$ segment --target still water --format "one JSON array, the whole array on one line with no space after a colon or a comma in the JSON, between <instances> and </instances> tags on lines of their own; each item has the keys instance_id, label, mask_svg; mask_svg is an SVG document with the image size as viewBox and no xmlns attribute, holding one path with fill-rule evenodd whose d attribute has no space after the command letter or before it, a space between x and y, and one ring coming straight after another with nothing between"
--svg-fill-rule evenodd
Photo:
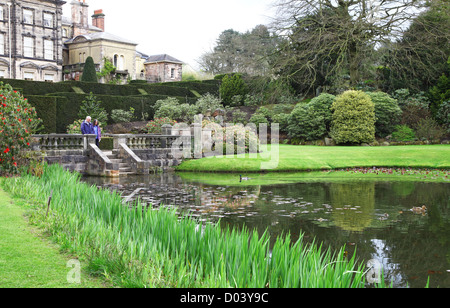
<instances>
[{"instance_id":1,"label":"still water","mask_svg":"<svg viewBox=\"0 0 450 308\"><path fill-rule=\"evenodd\" d=\"M307 241L315 241L336 250L344 246L349 255L355 252L361 262L374 261L382 265L385 280L393 283L393 287L424 287L430 277L430 287L450 287L450 183L430 183L395 181L365 181L301 182L295 183L254 185L250 179L246 184L239 181L239 176L231 175L236 184L229 180L227 185L209 185L203 176L170 173L147 176L126 177L118 179L111 179L88 177L82 180L102 188L120 192L126 201L140 200L155 207L175 205L179 214L189 214L203 224L220 222L221 226L256 228L261 233L267 229L273 240L289 231L294 241L302 232ZM415 213L410 209L426 205L426 212Z\"/></svg>"}]
</instances>

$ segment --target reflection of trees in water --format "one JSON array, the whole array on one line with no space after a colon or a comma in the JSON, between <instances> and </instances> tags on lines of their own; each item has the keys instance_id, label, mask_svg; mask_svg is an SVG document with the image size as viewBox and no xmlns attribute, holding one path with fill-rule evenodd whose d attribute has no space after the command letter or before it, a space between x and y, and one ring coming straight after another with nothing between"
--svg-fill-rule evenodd
<instances>
[{"instance_id":1,"label":"reflection of trees in water","mask_svg":"<svg viewBox=\"0 0 450 308\"><path fill-rule=\"evenodd\" d=\"M335 225L347 231L356 231L360 232L371 225L372 218L374 220L375 198L375 182L362 182L357 185L353 184L347 184L333 183L330 187L330 202L333 208L333 212L332 216Z\"/></svg>"},{"instance_id":2,"label":"reflection of trees in water","mask_svg":"<svg viewBox=\"0 0 450 308\"><path fill-rule=\"evenodd\" d=\"M408 278L409 286L414 287L422 287L426 285L427 277L430 276L430 287L445 286L450 286L450 275L446 272L450 267L450 193L448 184L437 184L415 183L415 190L409 194L398 199L403 208L406 209L424 204L428 207L428 211L426 216L418 215L406 210L400 216L401 223L394 224L389 232L385 231L380 237L384 238L386 245L390 247L389 252L389 257L392 263L399 263L399 268L404 274Z\"/></svg>"},{"instance_id":3,"label":"reflection of trees in water","mask_svg":"<svg viewBox=\"0 0 450 308\"><path fill-rule=\"evenodd\" d=\"M282 185L238 187L214 186L183 181L175 175L158 175L152 178L146 178L143 182L130 178L117 183L108 183L113 187L132 191L137 187L145 187L154 196L159 193L168 200L174 200L186 210L215 223L220 218L222 227L257 229L261 235L267 228L273 243L276 238L289 232L293 241L297 240L300 233L305 233L305 241L310 242L314 240L334 250L339 250L344 244L350 256L356 250L359 260L366 262L373 258L379 258L381 262L388 265L385 274L387 282L392 278L402 286L421 287L425 286L428 274L431 277L430 286L450 286L450 274L446 272L450 267L450 195L449 184L407 182L307 183ZM426 216L416 215L409 211L411 207L425 205L429 208ZM387 220L379 220L382 213L389 213ZM316 221L319 216L328 220L322 222ZM178 200L188 201L181 205Z\"/></svg>"}]
</instances>

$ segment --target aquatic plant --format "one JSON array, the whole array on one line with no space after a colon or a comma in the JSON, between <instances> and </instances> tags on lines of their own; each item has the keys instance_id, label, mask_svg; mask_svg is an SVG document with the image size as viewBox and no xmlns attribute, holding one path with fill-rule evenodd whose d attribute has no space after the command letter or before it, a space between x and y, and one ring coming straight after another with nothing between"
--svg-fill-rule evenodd
<instances>
[{"instance_id":1,"label":"aquatic plant","mask_svg":"<svg viewBox=\"0 0 450 308\"><path fill-rule=\"evenodd\" d=\"M129 206L124 205L119 193L102 190L81 182L79 174L66 172L59 165L46 166L41 179L28 175L18 178L2 179L2 186L14 196L28 199L35 209L30 219L48 230L62 247L86 260L92 273L102 275L118 285L128 287L218 287L257 288L270 287L281 288L304 287L364 287L365 278L364 265L356 266L356 256L347 257L342 249L336 253L329 250L323 250L321 245L304 243L302 235L294 244L288 235L277 238L272 247L268 232L261 234L253 230L222 229L218 224L199 225L195 220L187 216L181 217L176 214L176 209L167 207L156 209L148 207L137 201ZM52 197L47 216L47 199L51 193Z\"/></svg>"}]
</instances>

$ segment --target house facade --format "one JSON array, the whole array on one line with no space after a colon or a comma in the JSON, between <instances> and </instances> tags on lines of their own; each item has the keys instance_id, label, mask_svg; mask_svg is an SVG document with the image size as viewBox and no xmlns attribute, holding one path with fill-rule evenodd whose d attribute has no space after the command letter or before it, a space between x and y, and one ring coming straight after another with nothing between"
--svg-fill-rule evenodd
<instances>
[{"instance_id":1,"label":"house facade","mask_svg":"<svg viewBox=\"0 0 450 308\"><path fill-rule=\"evenodd\" d=\"M182 62L168 55L161 55L149 56L136 50L137 43L117 36L105 31L105 15L102 10L95 10L93 15L89 16L89 7L85 0L74 0L70 1L71 11L71 17L64 17L62 13L65 1L57 0L0 0L0 78L6 78L56 82L64 80L79 80L82 74L86 58L90 56L94 59L97 71L101 71L105 64L105 60L110 61L116 68L112 76L123 83L129 80L139 79L151 82L159 82L180 81L182 74ZM102 78L101 82L108 82L107 78Z\"/></svg>"},{"instance_id":2,"label":"house facade","mask_svg":"<svg viewBox=\"0 0 450 308\"><path fill-rule=\"evenodd\" d=\"M66 2L58 0L24 0L20 1L16 0L0 0L0 77L4 78L21 79L43 81L60 81L62 78L62 73L63 57L62 53L63 39L61 34L62 18L62 7Z\"/></svg>"},{"instance_id":3,"label":"house facade","mask_svg":"<svg viewBox=\"0 0 450 308\"><path fill-rule=\"evenodd\" d=\"M157 55L149 56L144 63L146 80L150 83L164 82L168 82L181 81L182 77L182 68L183 62L166 54Z\"/></svg>"}]
</instances>

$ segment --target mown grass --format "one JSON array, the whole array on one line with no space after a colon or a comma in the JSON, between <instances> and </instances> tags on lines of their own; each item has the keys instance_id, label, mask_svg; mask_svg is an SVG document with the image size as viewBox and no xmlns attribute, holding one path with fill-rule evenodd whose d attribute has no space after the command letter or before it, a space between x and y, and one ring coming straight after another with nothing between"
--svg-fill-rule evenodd
<instances>
[{"instance_id":1,"label":"mown grass","mask_svg":"<svg viewBox=\"0 0 450 308\"><path fill-rule=\"evenodd\" d=\"M188 217L179 218L173 209L163 208L156 210L145 208L138 202L131 208L122 204L121 196L80 182L79 175L63 171L61 167L55 165L46 168L42 178L26 176L20 178L4 179L2 185L11 195L26 198L31 202L40 205L33 214L33 220L48 231L59 244L70 252L82 256L92 272L106 277L116 285L124 287L263 287L364 287L365 273L364 265L357 265L356 255L346 256L343 248L335 253L316 244L306 244L301 238L292 244L289 235L278 238L272 247L268 233L260 234L251 230L222 229L219 225L198 225L196 221ZM46 219L46 200L52 190L53 196L49 213Z\"/></svg>"},{"instance_id":2,"label":"mown grass","mask_svg":"<svg viewBox=\"0 0 450 308\"><path fill-rule=\"evenodd\" d=\"M198 160L186 160L177 167L177 171L204 172L290 172L326 170L360 167L420 168L431 168L450 169L450 145L421 145L377 147L345 146L328 147L320 146L305 146L279 145L278 158L274 155L269 156L270 151L258 154L255 158L247 154L205 158ZM266 163L272 160L276 163L274 168L264 170L262 163Z\"/></svg>"},{"instance_id":3,"label":"mown grass","mask_svg":"<svg viewBox=\"0 0 450 308\"><path fill-rule=\"evenodd\" d=\"M434 169L379 168L349 168L330 171L292 172L245 173L239 174L233 173L215 173L213 177L209 172L182 172L176 173L182 178L192 182L196 182L210 185L233 186L250 186L269 185L299 183L329 182L340 182L344 181L349 182L374 181L400 181L446 183L450 183L450 170ZM240 175L247 179L240 181Z\"/></svg>"},{"instance_id":4,"label":"mown grass","mask_svg":"<svg viewBox=\"0 0 450 308\"><path fill-rule=\"evenodd\" d=\"M60 253L58 247L46 240L38 230L31 227L26 220L24 216L26 211L23 206L16 205L17 201L14 201L0 188L0 288L70 288L75 287L92 288L105 286L102 281L89 278L89 275L84 275L79 284L70 282L67 277L72 277L70 274L71 267L67 267L68 262L71 257Z\"/></svg>"}]
</instances>

